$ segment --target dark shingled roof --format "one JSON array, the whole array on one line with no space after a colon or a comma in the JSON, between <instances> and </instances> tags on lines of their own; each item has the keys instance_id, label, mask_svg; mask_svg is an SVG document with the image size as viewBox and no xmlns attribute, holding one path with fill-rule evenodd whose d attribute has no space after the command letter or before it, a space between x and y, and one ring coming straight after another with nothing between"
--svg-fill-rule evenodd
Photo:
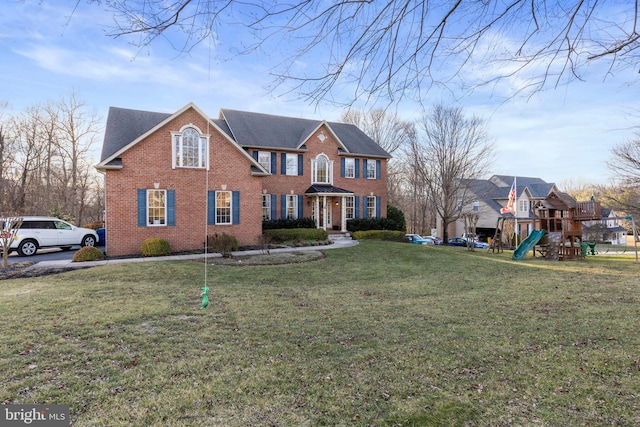
<instances>
[{"instance_id":1,"label":"dark shingled roof","mask_svg":"<svg viewBox=\"0 0 640 427\"><path fill-rule=\"evenodd\" d=\"M324 121L288 117L224 109L220 113L220 118L212 120L224 133L239 145L245 148L250 147L280 150L304 150L303 143ZM172 115L173 114L110 107L107 122L100 162L103 162ZM340 148L340 153L385 158L390 158L389 154L356 126L348 124L326 122L329 127L343 145L347 152Z\"/></svg>"},{"instance_id":2,"label":"dark shingled roof","mask_svg":"<svg viewBox=\"0 0 640 427\"><path fill-rule=\"evenodd\" d=\"M171 116L171 114L126 109L114 107L110 107L109 110L101 156L101 162L117 152L164 120Z\"/></svg>"},{"instance_id":3,"label":"dark shingled roof","mask_svg":"<svg viewBox=\"0 0 640 427\"><path fill-rule=\"evenodd\" d=\"M516 176L516 183L518 196L521 194L524 188L528 188L533 198L543 198L547 196L554 186L554 183L548 183L541 179L542 178L530 177ZM502 175L494 175L489 180L499 188L505 188L506 190L504 198L508 197L508 193L513 182L515 176Z\"/></svg>"},{"instance_id":4,"label":"dark shingled roof","mask_svg":"<svg viewBox=\"0 0 640 427\"><path fill-rule=\"evenodd\" d=\"M304 119L233 110L223 109L221 115L228 125L236 141L242 146L257 147L286 150L293 150L300 149L305 140L324 122L319 120ZM387 158L391 156L355 125L341 123L327 122L327 124L347 150L349 154Z\"/></svg>"}]
</instances>

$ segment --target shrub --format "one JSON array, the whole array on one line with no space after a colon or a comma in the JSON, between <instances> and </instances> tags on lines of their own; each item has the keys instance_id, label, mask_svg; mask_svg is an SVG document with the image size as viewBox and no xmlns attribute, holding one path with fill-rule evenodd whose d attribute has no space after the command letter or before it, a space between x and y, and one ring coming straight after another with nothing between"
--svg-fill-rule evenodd
<instances>
[{"instance_id":1,"label":"shrub","mask_svg":"<svg viewBox=\"0 0 640 427\"><path fill-rule=\"evenodd\" d=\"M347 229L352 232L360 231L375 230L396 230L404 232L405 228L401 226L394 220L387 218L354 218L347 221Z\"/></svg>"},{"instance_id":2,"label":"shrub","mask_svg":"<svg viewBox=\"0 0 640 427\"><path fill-rule=\"evenodd\" d=\"M256 242L257 244L265 254L270 254L270 249L273 242L273 238L269 235L265 234L261 234L261 235L257 237Z\"/></svg>"},{"instance_id":3,"label":"shrub","mask_svg":"<svg viewBox=\"0 0 640 427\"><path fill-rule=\"evenodd\" d=\"M400 209L396 207L391 205L387 205L387 217L389 221L392 221L395 225L395 227L390 229L401 231L406 230L406 222L404 214Z\"/></svg>"},{"instance_id":4,"label":"shrub","mask_svg":"<svg viewBox=\"0 0 640 427\"><path fill-rule=\"evenodd\" d=\"M140 248L141 255L149 257L169 255L171 252L170 243L164 239L160 238L147 238L143 243Z\"/></svg>"},{"instance_id":5,"label":"shrub","mask_svg":"<svg viewBox=\"0 0 640 427\"><path fill-rule=\"evenodd\" d=\"M262 230L285 229L310 228L316 228L315 220L312 218L298 218L296 219L279 219L264 221L262 223Z\"/></svg>"},{"instance_id":6,"label":"shrub","mask_svg":"<svg viewBox=\"0 0 640 427\"><path fill-rule=\"evenodd\" d=\"M358 231L353 233L353 238L357 240L373 239L382 240L401 241L405 241L405 233L401 231L389 230L370 230L366 231Z\"/></svg>"},{"instance_id":7,"label":"shrub","mask_svg":"<svg viewBox=\"0 0 640 427\"><path fill-rule=\"evenodd\" d=\"M80 262L101 260L105 257L102 251L92 246L84 246L73 255L72 262Z\"/></svg>"},{"instance_id":8,"label":"shrub","mask_svg":"<svg viewBox=\"0 0 640 427\"><path fill-rule=\"evenodd\" d=\"M237 251L239 247L237 239L233 236L225 233L220 234L216 234L207 236L207 247L209 248L214 252L220 253L222 256L227 258L231 256L231 252Z\"/></svg>"},{"instance_id":9,"label":"shrub","mask_svg":"<svg viewBox=\"0 0 640 427\"><path fill-rule=\"evenodd\" d=\"M315 228L315 223L313 228L278 229L263 230L263 234L269 238L273 243L281 243L289 241L296 243L304 241L324 241L328 239L328 233L326 230Z\"/></svg>"}]
</instances>

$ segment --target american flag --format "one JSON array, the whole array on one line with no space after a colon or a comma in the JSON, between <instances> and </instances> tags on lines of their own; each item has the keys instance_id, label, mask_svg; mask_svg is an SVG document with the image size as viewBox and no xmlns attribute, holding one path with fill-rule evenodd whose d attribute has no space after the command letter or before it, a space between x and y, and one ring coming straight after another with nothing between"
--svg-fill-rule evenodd
<instances>
[{"instance_id":1,"label":"american flag","mask_svg":"<svg viewBox=\"0 0 640 427\"><path fill-rule=\"evenodd\" d=\"M514 213L515 210L514 207L516 195L516 182L515 177L513 183L509 192L508 201L507 205L499 210L501 214L510 213Z\"/></svg>"}]
</instances>

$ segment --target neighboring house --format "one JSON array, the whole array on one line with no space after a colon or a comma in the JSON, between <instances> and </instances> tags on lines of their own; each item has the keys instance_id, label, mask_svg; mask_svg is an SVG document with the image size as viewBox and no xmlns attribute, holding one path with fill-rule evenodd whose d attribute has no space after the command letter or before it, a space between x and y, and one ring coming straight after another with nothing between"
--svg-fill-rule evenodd
<instances>
[{"instance_id":1,"label":"neighboring house","mask_svg":"<svg viewBox=\"0 0 640 427\"><path fill-rule=\"evenodd\" d=\"M558 191L555 183L548 183L539 178L516 176L516 198L514 207L517 210L513 213L501 214L500 209L508 204L510 191L514 180L514 176L494 175L488 179L479 179L471 181L469 189L472 196L466 198L472 201L460 209L464 213L469 212L478 214L479 218L476 227L476 233L483 242L494 236L498 219L502 217L517 217L519 232L522 238L526 237L534 227L534 215L532 208L536 203L542 201L553 191ZM449 237L461 236L465 232L463 219L459 220L449 225ZM439 235L443 224L439 224Z\"/></svg>"},{"instance_id":2,"label":"neighboring house","mask_svg":"<svg viewBox=\"0 0 640 427\"><path fill-rule=\"evenodd\" d=\"M626 238L627 234L625 228L619 225L619 216L611 209L601 208L602 220L598 221L588 221L583 224L583 237L585 241L607 242L616 245L626 245Z\"/></svg>"},{"instance_id":3,"label":"neighboring house","mask_svg":"<svg viewBox=\"0 0 640 427\"><path fill-rule=\"evenodd\" d=\"M387 161L391 156L354 125L221 109L218 120L209 118L196 106L191 103L171 114L110 107L100 163L95 167L105 174L107 253L111 256L139 253L140 244L148 237L159 237L168 240L173 251L202 249L207 235L226 233L235 236L241 246L257 244L262 233L262 220L313 217L319 229L346 231L347 221L352 218L385 217L387 198L386 181Z\"/></svg>"}]
</instances>

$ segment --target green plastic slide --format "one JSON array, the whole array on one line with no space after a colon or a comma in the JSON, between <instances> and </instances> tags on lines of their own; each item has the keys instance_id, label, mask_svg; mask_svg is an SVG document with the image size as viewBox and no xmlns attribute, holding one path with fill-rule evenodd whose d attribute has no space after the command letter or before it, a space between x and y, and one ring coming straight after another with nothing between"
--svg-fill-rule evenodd
<instances>
[{"instance_id":1,"label":"green plastic slide","mask_svg":"<svg viewBox=\"0 0 640 427\"><path fill-rule=\"evenodd\" d=\"M514 252L512 259L515 260L520 260L525 259L527 254L540 240L546 233L546 230L533 230L526 239L521 242Z\"/></svg>"}]
</instances>

